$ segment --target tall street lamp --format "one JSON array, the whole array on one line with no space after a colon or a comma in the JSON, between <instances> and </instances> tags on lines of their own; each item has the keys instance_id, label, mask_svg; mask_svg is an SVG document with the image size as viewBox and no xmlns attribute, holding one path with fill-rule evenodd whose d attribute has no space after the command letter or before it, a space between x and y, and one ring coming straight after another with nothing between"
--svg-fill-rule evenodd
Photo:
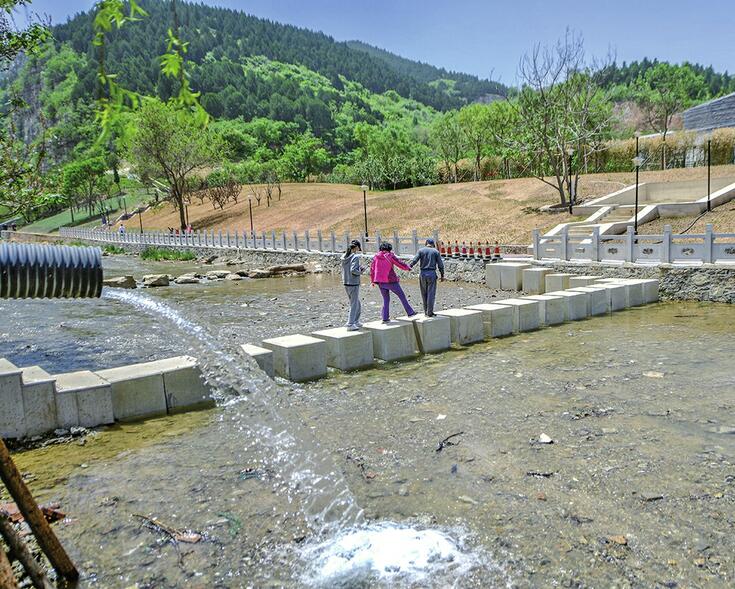
<instances>
[{"instance_id":1,"label":"tall street lamp","mask_svg":"<svg viewBox=\"0 0 735 589\"><path fill-rule=\"evenodd\" d=\"M367 243L369 234L368 231L367 211L366 198L366 193L370 187L366 184L362 184L361 189L363 192L364 216L364 220L365 240Z\"/></svg>"},{"instance_id":2,"label":"tall street lamp","mask_svg":"<svg viewBox=\"0 0 735 589\"><path fill-rule=\"evenodd\" d=\"M569 193L569 214L572 215L573 213L573 204L574 199L573 190L572 167L572 158L574 153L574 149L570 146L567 150L568 160L568 175L569 179L568 183Z\"/></svg>"},{"instance_id":3,"label":"tall street lamp","mask_svg":"<svg viewBox=\"0 0 735 589\"><path fill-rule=\"evenodd\" d=\"M640 168L643 163L643 158L639 156L633 157L633 163L636 169L635 201L634 222L634 233L637 234L637 229L638 225L637 218L638 211L639 193L639 172Z\"/></svg>"},{"instance_id":4,"label":"tall street lamp","mask_svg":"<svg viewBox=\"0 0 735 589\"><path fill-rule=\"evenodd\" d=\"M254 236L254 226L253 222L252 205L252 198L248 198L249 208L250 228L251 237L252 236Z\"/></svg>"}]
</instances>

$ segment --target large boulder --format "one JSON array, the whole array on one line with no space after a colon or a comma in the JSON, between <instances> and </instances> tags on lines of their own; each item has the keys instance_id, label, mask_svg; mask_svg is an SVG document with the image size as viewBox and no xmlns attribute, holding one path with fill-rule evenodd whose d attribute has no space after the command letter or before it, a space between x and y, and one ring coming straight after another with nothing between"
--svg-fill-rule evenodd
<instances>
[{"instance_id":1,"label":"large boulder","mask_svg":"<svg viewBox=\"0 0 735 589\"><path fill-rule=\"evenodd\" d=\"M170 277L165 274L155 274L151 275L147 275L143 276L143 285L147 287L156 287L169 286L170 282Z\"/></svg>"},{"instance_id":2,"label":"large boulder","mask_svg":"<svg viewBox=\"0 0 735 589\"><path fill-rule=\"evenodd\" d=\"M301 272L305 272L306 268L304 264L290 264L288 265L284 265L270 266L267 270L271 275L286 274L296 273Z\"/></svg>"},{"instance_id":3,"label":"large boulder","mask_svg":"<svg viewBox=\"0 0 735 589\"><path fill-rule=\"evenodd\" d=\"M195 273L188 273L190 274L185 274L178 277L174 280L174 284L199 284L200 280Z\"/></svg>"},{"instance_id":4,"label":"large boulder","mask_svg":"<svg viewBox=\"0 0 735 589\"><path fill-rule=\"evenodd\" d=\"M103 279L103 286L118 288L129 289L133 289L137 288L136 282L133 276L128 275L111 278Z\"/></svg>"},{"instance_id":5,"label":"large boulder","mask_svg":"<svg viewBox=\"0 0 735 589\"><path fill-rule=\"evenodd\" d=\"M229 273L225 278L225 280L234 281L238 281L243 280L243 277L238 274L233 272L234 273Z\"/></svg>"},{"instance_id":6,"label":"large boulder","mask_svg":"<svg viewBox=\"0 0 735 589\"><path fill-rule=\"evenodd\" d=\"M206 273L206 278L209 280L216 280L225 278L226 276L230 274L230 270L213 270Z\"/></svg>"},{"instance_id":7,"label":"large boulder","mask_svg":"<svg viewBox=\"0 0 735 589\"><path fill-rule=\"evenodd\" d=\"M248 272L250 278L258 279L261 278L268 278L272 276L272 273L267 270L259 269L255 269Z\"/></svg>"}]
</instances>

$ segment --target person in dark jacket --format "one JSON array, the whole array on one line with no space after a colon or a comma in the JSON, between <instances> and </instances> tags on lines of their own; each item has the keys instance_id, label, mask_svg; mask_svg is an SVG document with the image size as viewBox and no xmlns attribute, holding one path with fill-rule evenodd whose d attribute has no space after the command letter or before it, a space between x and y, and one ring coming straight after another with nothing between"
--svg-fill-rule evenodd
<instances>
[{"instance_id":1,"label":"person in dark jacket","mask_svg":"<svg viewBox=\"0 0 735 589\"><path fill-rule=\"evenodd\" d=\"M360 323L361 309L359 294L362 270L360 266L361 243L354 239L349 245L341 260L342 264L342 276L343 282L348 298L350 305L346 328L351 331L355 331L361 328L362 324Z\"/></svg>"},{"instance_id":2,"label":"person in dark jacket","mask_svg":"<svg viewBox=\"0 0 735 589\"><path fill-rule=\"evenodd\" d=\"M422 298L424 312L427 317L433 317L437 285L437 269L439 270L440 276L440 280L444 282L444 264L441 256L436 247L433 239L427 239L425 247L420 248L409 265L412 268L420 261L420 287Z\"/></svg>"}]
</instances>

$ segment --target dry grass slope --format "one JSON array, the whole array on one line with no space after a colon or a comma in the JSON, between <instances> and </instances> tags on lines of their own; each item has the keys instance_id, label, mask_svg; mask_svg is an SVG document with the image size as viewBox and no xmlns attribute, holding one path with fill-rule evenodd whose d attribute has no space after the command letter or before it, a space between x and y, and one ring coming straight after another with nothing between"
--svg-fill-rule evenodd
<instances>
[{"instance_id":1,"label":"dry grass slope","mask_svg":"<svg viewBox=\"0 0 735 589\"><path fill-rule=\"evenodd\" d=\"M498 241L502 243L529 243L532 228L548 229L559 223L575 219L564 213L549 214L538 211L541 207L558 201L554 189L534 178L514 179L432 186L368 194L368 222L371 233L378 229L386 235L395 230L405 234L416 228L423 235L437 229L445 240ZM359 233L363 230L362 192L356 186L331 184L284 184L283 198L266 207L264 200L253 208L255 231L314 230ZM190 221L195 229L234 230L241 231L249 229L247 192L244 188L239 204L228 204L224 210L214 210L209 203L189 207ZM579 193L583 199L605 195L635 181L633 172L587 175L580 179ZM178 214L168 205L161 205L143 215L144 228L164 230L178 225ZM671 181L706 177L706 170L701 168L642 173L640 181ZM713 177L733 175L735 166L713 167ZM128 222L132 231L138 227L137 217Z\"/></svg>"}]
</instances>

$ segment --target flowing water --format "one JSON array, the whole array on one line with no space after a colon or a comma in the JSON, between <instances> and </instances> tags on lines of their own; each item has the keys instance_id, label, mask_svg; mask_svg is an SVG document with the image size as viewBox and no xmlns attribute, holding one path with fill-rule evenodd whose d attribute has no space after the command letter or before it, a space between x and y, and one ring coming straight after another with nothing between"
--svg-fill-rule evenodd
<instances>
[{"instance_id":1,"label":"flowing water","mask_svg":"<svg viewBox=\"0 0 735 589\"><path fill-rule=\"evenodd\" d=\"M1 354L22 365L34 361L51 370L104 367L185 352L202 357L228 400L247 390L242 401L225 403L215 410L111 427L82 445L16 453L16 460L42 501L58 500L70 517L57 531L85 572L84 585L107 587L371 586L666 587L728 587L733 583L735 506L735 381L731 365L735 311L730 306L689 303L656 305L477 345L470 348L298 385L263 381L236 352L236 343L341 324L344 297L339 283L325 276L149 290L132 305L118 301L2 301L4 346ZM205 541L176 547L141 525L135 514L155 516L171 526L205 533ZM440 300L446 307L489 300L491 293L482 287L443 285ZM325 510L336 498L349 523L364 509L364 523L319 534ZM376 315L375 293L365 289L366 314ZM554 444L537 443L541 432L553 438ZM409 297L416 301L416 285L408 284ZM302 499L317 494L316 506Z\"/></svg>"}]
</instances>

